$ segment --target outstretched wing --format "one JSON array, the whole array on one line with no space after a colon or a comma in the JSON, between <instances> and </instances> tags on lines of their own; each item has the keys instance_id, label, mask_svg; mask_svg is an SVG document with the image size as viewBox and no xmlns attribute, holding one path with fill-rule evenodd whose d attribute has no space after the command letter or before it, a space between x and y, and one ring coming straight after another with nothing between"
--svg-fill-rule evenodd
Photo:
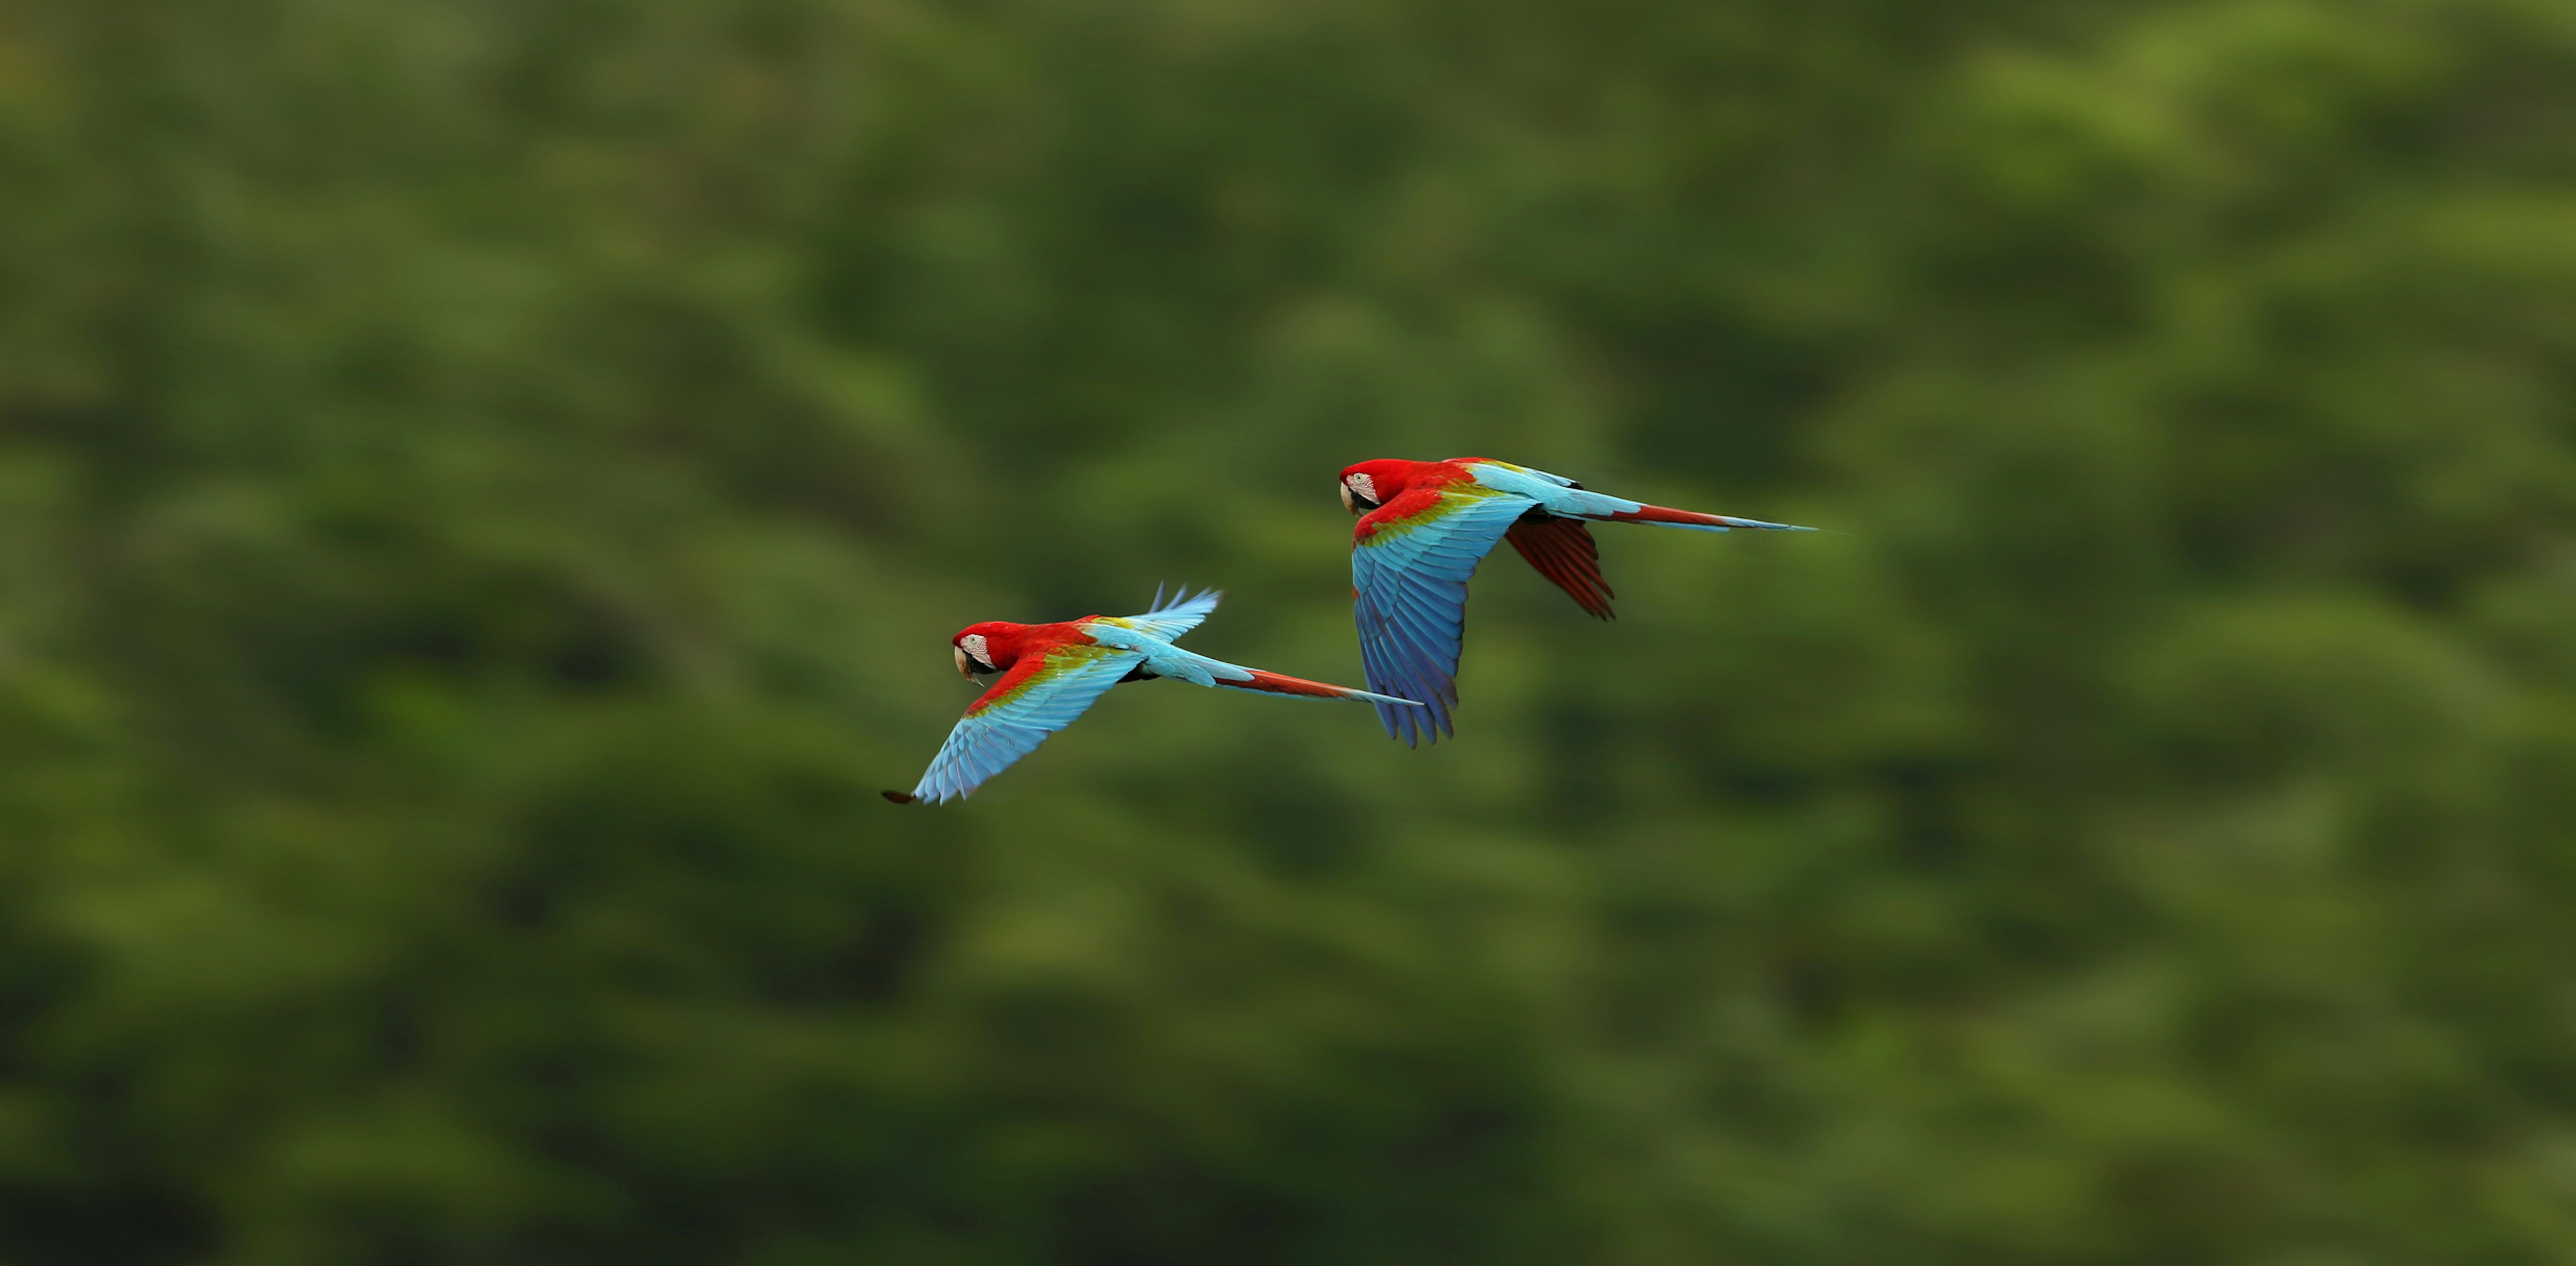
<instances>
[{"instance_id":1,"label":"outstretched wing","mask_svg":"<svg viewBox=\"0 0 2576 1266\"><path fill-rule=\"evenodd\" d=\"M1221 591L1203 589L1195 595L1188 594L1186 585L1174 592L1169 602L1165 602L1163 588L1159 584L1153 606L1143 615L1126 617L1127 624L1164 641L1172 641L1197 627L1218 605L1224 596Z\"/></svg>"},{"instance_id":2,"label":"outstretched wing","mask_svg":"<svg viewBox=\"0 0 2576 1266\"><path fill-rule=\"evenodd\" d=\"M987 780L1036 748L1050 734L1066 727L1145 657L1137 652L1094 645L1066 645L1040 655L1026 655L967 709L911 793L885 793L898 802L925 800L938 803L967 796Z\"/></svg>"},{"instance_id":3,"label":"outstretched wing","mask_svg":"<svg viewBox=\"0 0 2576 1266\"><path fill-rule=\"evenodd\" d=\"M1410 490L1362 519L1356 531L1352 562L1357 626L1369 688L1420 701L1422 710L1376 705L1387 731L1411 744L1453 733L1449 714L1457 702L1455 679L1462 641L1467 582L1479 562L1534 503L1524 497L1462 482L1442 488Z\"/></svg>"}]
</instances>

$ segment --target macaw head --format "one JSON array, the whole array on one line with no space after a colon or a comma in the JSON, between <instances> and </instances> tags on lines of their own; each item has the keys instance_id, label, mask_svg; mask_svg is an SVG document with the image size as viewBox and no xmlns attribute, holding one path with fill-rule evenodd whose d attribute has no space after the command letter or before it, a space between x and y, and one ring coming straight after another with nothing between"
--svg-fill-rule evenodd
<instances>
[{"instance_id":1,"label":"macaw head","mask_svg":"<svg viewBox=\"0 0 2576 1266\"><path fill-rule=\"evenodd\" d=\"M1005 622L986 622L968 626L952 639L955 662L961 675L972 682L978 675L997 673L1008 669L1019 657L1022 626Z\"/></svg>"},{"instance_id":2,"label":"macaw head","mask_svg":"<svg viewBox=\"0 0 2576 1266\"><path fill-rule=\"evenodd\" d=\"M1343 504L1355 515L1366 515L1403 493L1421 469L1436 464L1397 459L1377 459L1356 464L1342 470L1339 490Z\"/></svg>"}]
</instances>

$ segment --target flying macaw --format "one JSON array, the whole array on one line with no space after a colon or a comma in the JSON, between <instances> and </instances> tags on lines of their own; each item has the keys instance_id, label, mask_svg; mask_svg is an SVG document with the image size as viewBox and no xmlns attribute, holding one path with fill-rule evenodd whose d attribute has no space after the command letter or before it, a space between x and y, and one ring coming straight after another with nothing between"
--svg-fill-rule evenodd
<instances>
[{"instance_id":1,"label":"flying macaw","mask_svg":"<svg viewBox=\"0 0 2576 1266\"><path fill-rule=\"evenodd\" d=\"M1349 466L1341 474L1340 497L1357 516L1352 557L1355 614L1368 684L1374 689L1404 695L1425 705L1420 712L1379 705L1379 716L1389 733L1409 744L1452 734L1468 577L1496 543L1507 539L1529 563L1593 616L1610 620L1612 590L1600 573L1597 548L1584 521L1634 522L1704 531L1816 529L1666 508L1591 492L1561 476L1482 457L1434 462L1382 458Z\"/></svg>"},{"instance_id":2,"label":"flying macaw","mask_svg":"<svg viewBox=\"0 0 2576 1266\"><path fill-rule=\"evenodd\" d=\"M988 690L970 704L912 792L884 791L883 796L897 803L958 800L1038 746L1051 733L1064 729L1116 683L1166 677L1201 685L1298 697L1368 701L1385 710L1418 707L1413 701L1239 666L1183 650L1172 644L1215 609L1223 595L1218 591L1177 592L1167 605L1159 588L1152 608L1143 615L1124 617L1091 616L1053 624L977 623L952 638L957 670L972 682L998 674Z\"/></svg>"}]
</instances>

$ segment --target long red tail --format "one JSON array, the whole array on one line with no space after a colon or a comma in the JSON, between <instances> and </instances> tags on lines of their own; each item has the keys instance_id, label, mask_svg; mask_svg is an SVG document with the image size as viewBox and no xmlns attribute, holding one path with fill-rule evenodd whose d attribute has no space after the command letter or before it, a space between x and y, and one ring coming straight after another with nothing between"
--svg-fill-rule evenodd
<instances>
[{"instance_id":1,"label":"long red tail","mask_svg":"<svg viewBox=\"0 0 2576 1266\"><path fill-rule=\"evenodd\" d=\"M1702 513L1652 505L1641 505L1639 510L1613 513L1603 517L1611 521L1638 522L1717 530L1742 529L1761 530L1812 531L1817 529L1788 524Z\"/></svg>"},{"instance_id":2,"label":"long red tail","mask_svg":"<svg viewBox=\"0 0 2576 1266\"><path fill-rule=\"evenodd\" d=\"M1238 688L1292 696L1339 699L1363 698L1367 692L1251 668L1251 681L1228 681L1221 683Z\"/></svg>"}]
</instances>

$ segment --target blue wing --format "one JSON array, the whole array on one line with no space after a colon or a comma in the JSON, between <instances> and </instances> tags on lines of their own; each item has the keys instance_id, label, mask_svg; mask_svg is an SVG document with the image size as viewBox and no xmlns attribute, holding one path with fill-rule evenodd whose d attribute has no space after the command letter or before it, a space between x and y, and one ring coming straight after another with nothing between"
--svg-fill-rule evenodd
<instances>
[{"instance_id":1,"label":"blue wing","mask_svg":"<svg viewBox=\"0 0 2576 1266\"><path fill-rule=\"evenodd\" d=\"M910 797L937 803L964 797L1036 747L1050 734L1065 728L1145 658L1137 652L1106 647L1077 645L1056 648L1023 674L1016 665L955 726Z\"/></svg>"},{"instance_id":2,"label":"blue wing","mask_svg":"<svg viewBox=\"0 0 2576 1266\"><path fill-rule=\"evenodd\" d=\"M1355 543L1352 560L1356 620L1368 686L1373 690L1418 700L1422 709L1376 705L1387 732L1411 745L1454 733L1449 714L1457 702L1455 679L1461 650L1467 581L1480 561L1534 503L1525 497L1500 493L1474 485L1457 485L1417 502L1402 497L1385 508L1396 513Z\"/></svg>"},{"instance_id":3,"label":"blue wing","mask_svg":"<svg viewBox=\"0 0 2576 1266\"><path fill-rule=\"evenodd\" d=\"M1197 627L1218 605L1224 596L1221 591L1203 589L1195 595L1189 594L1185 586L1174 592L1170 602L1165 603L1162 589L1159 585L1154 603L1146 614L1126 617L1127 624L1166 642L1172 641Z\"/></svg>"}]
</instances>

